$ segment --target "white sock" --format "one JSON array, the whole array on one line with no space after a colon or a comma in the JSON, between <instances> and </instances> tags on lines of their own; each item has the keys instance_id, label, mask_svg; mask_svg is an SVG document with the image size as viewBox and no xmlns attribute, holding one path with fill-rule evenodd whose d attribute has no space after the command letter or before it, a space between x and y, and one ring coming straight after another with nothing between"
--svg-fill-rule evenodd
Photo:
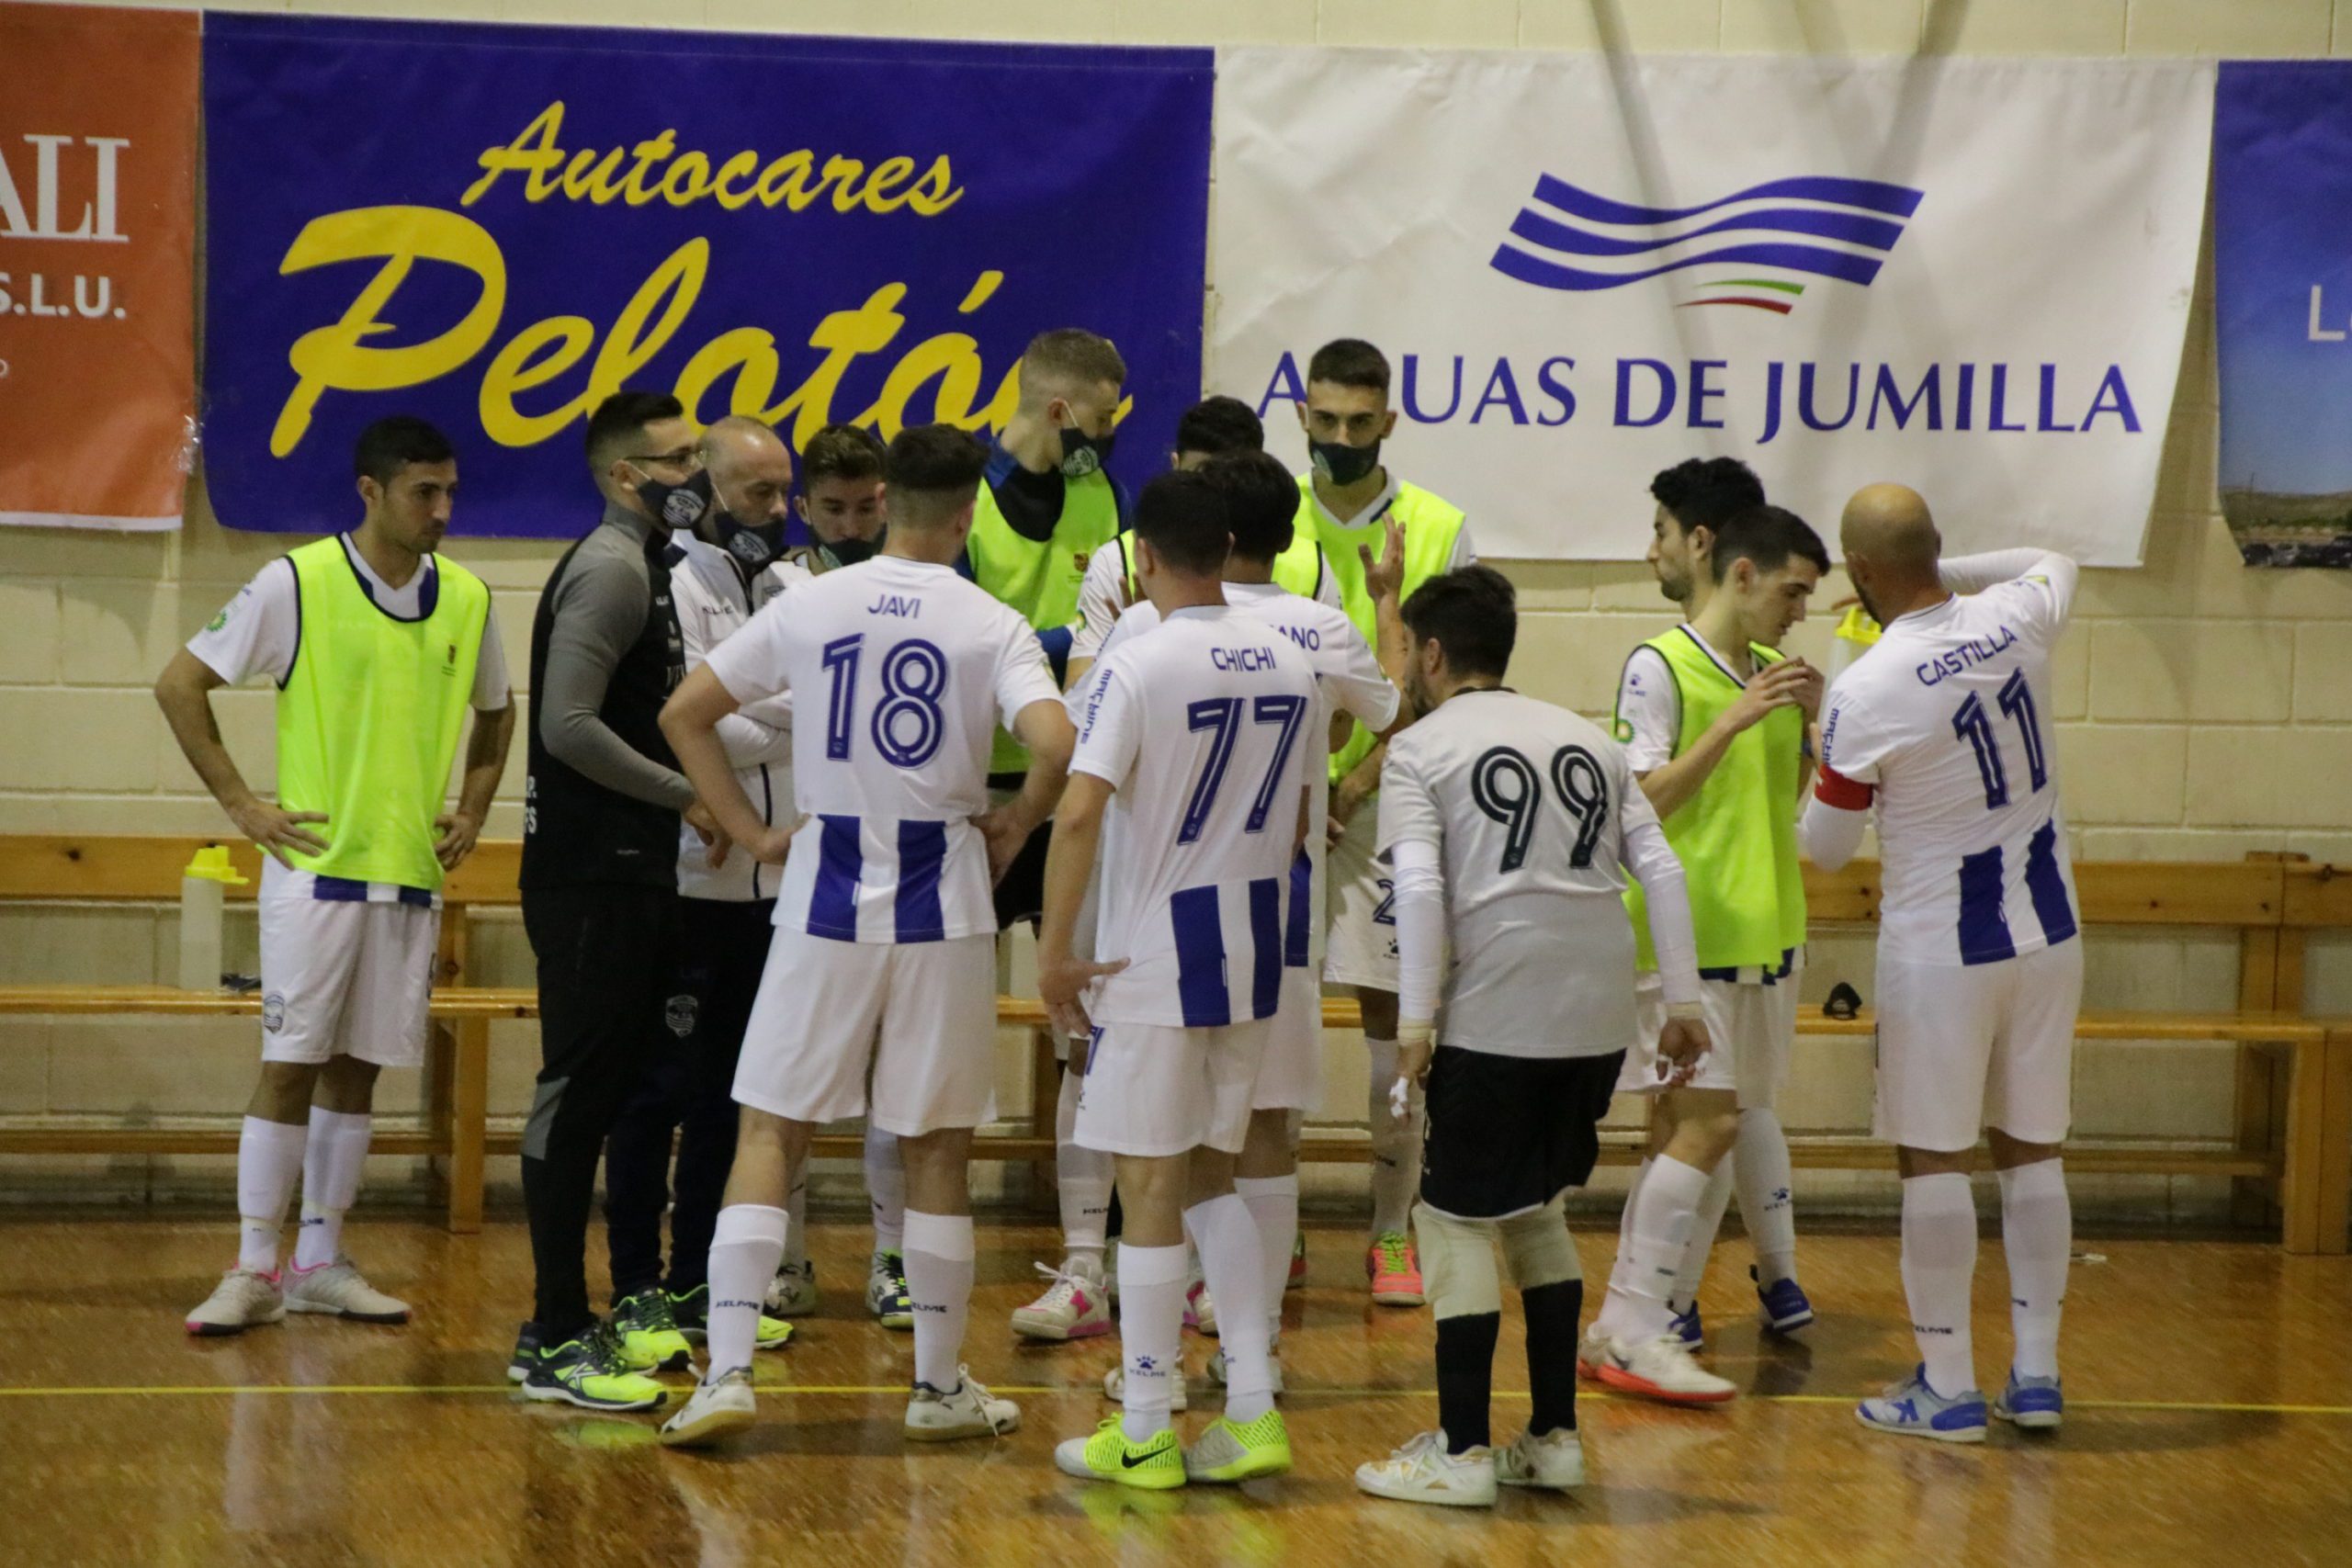
<instances>
[{"instance_id":1,"label":"white sock","mask_svg":"<svg viewBox=\"0 0 2352 1568\"><path fill-rule=\"evenodd\" d=\"M1407 1116L1401 1119L1393 1116L1389 1095L1397 1075L1400 1050L1396 1041L1365 1037L1369 1058L1368 1112L1373 1158L1371 1177L1374 1235L1410 1233L1410 1214L1419 1183L1421 1096L1418 1088L1411 1091Z\"/></svg>"},{"instance_id":2,"label":"white sock","mask_svg":"<svg viewBox=\"0 0 2352 1568\"><path fill-rule=\"evenodd\" d=\"M1998 1172L2003 1205L2003 1239L2008 1269L2014 1337L2013 1370L2020 1376L2057 1377L2057 1345L2071 1252L2071 1204L2061 1161L2055 1158Z\"/></svg>"},{"instance_id":3,"label":"white sock","mask_svg":"<svg viewBox=\"0 0 2352 1568\"><path fill-rule=\"evenodd\" d=\"M1754 1250L1759 1288L1796 1277L1792 1163L1785 1134L1775 1111L1768 1107L1742 1111L1732 1159L1742 1218Z\"/></svg>"},{"instance_id":4,"label":"white sock","mask_svg":"<svg viewBox=\"0 0 2352 1568\"><path fill-rule=\"evenodd\" d=\"M976 1237L972 1217L933 1214L909 1209L906 1217L906 1269L909 1292L914 1314L915 1379L941 1393L952 1393L962 1385L959 1363L976 1270Z\"/></svg>"},{"instance_id":5,"label":"white sock","mask_svg":"<svg viewBox=\"0 0 2352 1568\"><path fill-rule=\"evenodd\" d=\"M1655 1338L1668 1332L1673 1314L1669 1298L1710 1176L1669 1156L1659 1156L1642 1180L1631 1222L1626 1267L1610 1290L1598 1322L1606 1332L1634 1343Z\"/></svg>"},{"instance_id":6,"label":"white sock","mask_svg":"<svg viewBox=\"0 0 2352 1568\"><path fill-rule=\"evenodd\" d=\"M1057 1182L1067 1262L1091 1262L1099 1279L1103 1262L1110 1202L1114 1179L1114 1156L1105 1152L1081 1147L1074 1140L1074 1126L1083 1077L1074 1067L1066 1067L1057 1106Z\"/></svg>"},{"instance_id":7,"label":"white sock","mask_svg":"<svg viewBox=\"0 0 2352 1568\"><path fill-rule=\"evenodd\" d=\"M760 1313L787 1242L789 1218L785 1209L763 1205L736 1204L723 1207L717 1217L708 1263L707 1357L706 1381L752 1364Z\"/></svg>"},{"instance_id":8,"label":"white sock","mask_svg":"<svg viewBox=\"0 0 2352 1568\"><path fill-rule=\"evenodd\" d=\"M1184 1246L1142 1247L1122 1241L1119 1247L1119 1269L1122 1296L1119 1332L1125 1375L1123 1431L1130 1441L1141 1441L1171 1426L1172 1377L1181 1376L1179 1356L1188 1268Z\"/></svg>"},{"instance_id":9,"label":"white sock","mask_svg":"<svg viewBox=\"0 0 2352 1568\"><path fill-rule=\"evenodd\" d=\"M1295 1171L1283 1177L1236 1179L1236 1194L1244 1201L1258 1230L1264 1269L1270 1339L1279 1337L1282 1302L1287 1284L1293 1249L1298 1228L1299 1182ZM1220 1314L1227 1310L1220 1300Z\"/></svg>"},{"instance_id":10,"label":"white sock","mask_svg":"<svg viewBox=\"0 0 2352 1568\"><path fill-rule=\"evenodd\" d=\"M301 1216L294 1261L297 1269L311 1269L333 1263L340 1255L340 1238L345 1214L356 1200L371 1136L372 1118L368 1113L343 1113L312 1106L303 1159Z\"/></svg>"},{"instance_id":11,"label":"white sock","mask_svg":"<svg viewBox=\"0 0 2352 1568\"><path fill-rule=\"evenodd\" d=\"M277 1244L284 1215L303 1164L308 1131L307 1124L277 1122L248 1115L243 1120L238 1157L238 1188L241 1225L238 1268L263 1274L272 1273L277 1267Z\"/></svg>"},{"instance_id":12,"label":"white sock","mask_svg":"<svg viewBox=\"0 0 2352 1568\"><path fill-rule=\"evenodd\" d=\"M1711 1173L1698 1206L1677 1273L1671 1302L1677 1309L1686 1309L1696 1303L1718 1231L1731 1200L1734 1183L1733 1161L1726 1156Z\"/></svg>"},{"instance_id":13,"label":"white sock","mask_svg":"<svg viewBox=\"0 0 2352 1568\"><path fill-rule=\"evenodd\" d=\"M1656 1160L1656 1156L1645 1153L1628 1186L1622 1211L1619 1238L1613 1259L1609 1288L1612 1291L1620 1289L1633 1252L1633 1224L1641 1189Z\"/></svg>"},{"instance_id":14,"label":"white sock","mask_svg":"<svg viewBox=\"0 0 2352 1568\"><path fill-rule=\"evenodd\" d=\"M872 1207L875 1255L903 1255L905 1244L906 1183L899 1136L867 1124L863 1145L864 1171Z\"/></svg>"},{"instance_id":15,"label":"white sock","mask_svg":"<svg viewBox=\"0 0 2352 1568\"><path fill-rule=\"evenodd\" d=\"M785 1209L788 1221L785 1251L780 1261L804 1270L808 1264L806 1219L808 1190L807 1168L804 1162L801 1175L795 1180L788 1193Z\"/></svg>"},{"instance_id":16,"label":"white sock","mask_svg":"<svg viewBox=\"0 0 2352 1568\"><path fill-rule=\"evenodd\" d=\"M1978 1244L1976 1213L1970 1177L1958 1173L1939 1173L1906 1179L1901 1183L1903 1199L1901 1273L1928 1381L1937 1393L1951 1396L1976 1389L1971 1333L1971 1293Z\"/></svg>"},{"instance_id":17,"label":"white sock","mask_svg":"<svg viewBox=\"0 0 2352 1568\"><path fill-rule=\"evenodd\" d=\"M1217 1304L1220 1342L1227 1369L1226 1415L1232 1421L1246 1425L1273 1409L1270 1303L1267 1297L1264 1250L1250 1204L1236 1193L1227 1193L1188 1209L1183 1216L1199 1249L1204 1280Z\"/></svg>"}]
</instances>

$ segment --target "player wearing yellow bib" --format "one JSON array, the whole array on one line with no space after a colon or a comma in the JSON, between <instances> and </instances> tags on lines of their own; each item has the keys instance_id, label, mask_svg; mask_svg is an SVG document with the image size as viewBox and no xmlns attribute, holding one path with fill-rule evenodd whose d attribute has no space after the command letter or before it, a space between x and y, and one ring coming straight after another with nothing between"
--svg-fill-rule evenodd
<instances>
[{"instance_id":1,"label":"player wearing yellow bib","mask_svg":"<svg viewBox=\"0 0 2352 1568\"><path fill-rule=\"evenodd\" d=\"M1419 1306L1425 1301L1419 1262L1409 1235L1410 1212L1421 1176L1421 1103L1417 1091L1401 1117L1392 1109L1387 1088L1396 1079L1398 955L1390 877L1375 860L1377 813L1372 807L1386 751L1360 722L1330 759L1329 924L1324 981L1353 987L1362 1007L1370 1066L1367 1111L1373 1144L1373 1214L1366 1268L1373 1300L1384 1305ZM1298 408L1313 466L1302 478L1296 541L1316 543L1335 576L1342 606L1368 641L1376 637L1374 602L1363 582L1363 550L1378 554L1390 519L1403 529L1403 598L1434 577L1476 561L1463 513L1440 498L1395 477L1381 461L1382 444L1396 429L1389 362L1377 347L1362 340L1340 339L1323 345L1309 360L1306 401Z\"/></svg>"},{"instance_id":2,"label":"player wearing yellow bib","mask_svg":"<svg viewBox=\"0 0 2352 1568\"><path fill-rule=\"evenodd\" d=\"M1713 590L1695 619L1644 644L1628 662L1648 666L1645 680L1674 688L1679 720L1668 761L1645 768L1634 748L1655 726L1642 708L1621 703L1618 724L1642 786L1688 876L1706 1025L1713 1046L1696 1065L1677 1066L1636 1050L1619 1088L1656 1090L1650 1159L1633 1186L1607 1302L1580 1351L1585 1374L1628 1392L1677 1403L1715 1403L1734 1396L1734 1385L1698 1368L1674 1322L1672 1293L1711 1176L1732 1150L1738 1126L1738 1082L1747 1057L1777 1057L1794 1016L1781 1006L1806 922L1794 823L1808 769L1808 728L1821 698L1818 673L1776 651L1829 561L1818 536L1799 518L1778 507L1756 506L1733 515L1715 535L1709 558ZM1638 888L1628 889L1641 970L1657 970ZM1644 1009L1663 1009L1663 993L1649 992Z\"/></svg>"},{"instance_id":3,"label":"player wearing yellow bib","mask_svg":"<svg viewBox=\"0 0 2352 1568\"><path fill-rule=\"evenodd\" d=\"M268 854L259 895L264 1043L262 1076L243 1122L238 1161L242 1235L237 1264L186 1322L192 1335L231 1335L298 1311L379 1322L406 1322L409 1306L368 1285L341 1249L342 1218L355 1199L370 1139L372 1092L380 1067L415 1066L423 1057L443 877L471 852L503 771L514 724L507 672L487 589L474 574L434 553L448 525L458 468L447 440L424 421L394 416L362 432L355 461L364 517L353 531L314 542L269 563L162 671L154 693L188 761L238 829ZM210 691L266 673L277 682L277 802L259 799L227 752L210 708ZM294 1264L279 1274L277 1236L299 1172L304 1201ZM445 810L445 795L469 706L475 712L458 805Z\"/></svg>"}]
</instances>

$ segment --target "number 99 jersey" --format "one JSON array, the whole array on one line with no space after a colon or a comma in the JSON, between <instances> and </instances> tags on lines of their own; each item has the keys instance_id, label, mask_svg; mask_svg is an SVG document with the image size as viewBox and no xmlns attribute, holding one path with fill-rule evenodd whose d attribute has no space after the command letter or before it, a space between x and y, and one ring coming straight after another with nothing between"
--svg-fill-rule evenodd
<instances>
[{"instance_id":1,"label":"number 99 jersey","mask_svg":"<svg viewBox=\"0 0 2352 1568\"><path fill-rule=\"evenodd\" d=\"M1379 792L1378 848L1385 861L1398 842L1416 840L1439 846L1453 959L1439 1021L1440 1043L1498 1055L1550 1057L1602 1055L1629 1048L1634 1037L1634 942L1621 897L1627 884L1628 839L1646 829L1664 843L1655 813L1634 781L1623 750L1595 725L1570 711L1506 690L1463 690L1392 739Z\"/></svg>"}]
</instances>

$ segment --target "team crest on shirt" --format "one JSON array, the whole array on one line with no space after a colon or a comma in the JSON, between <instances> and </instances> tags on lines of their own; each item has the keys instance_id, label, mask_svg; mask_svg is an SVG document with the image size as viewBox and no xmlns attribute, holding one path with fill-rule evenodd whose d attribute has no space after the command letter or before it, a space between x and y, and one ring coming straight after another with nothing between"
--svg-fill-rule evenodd
<instances>
[{"instance_id":1,"label":"team crest on shirt","mask_svg":"<svg viewBox=\"0 0 2352 1568\"><path fill-rule=\"evenodd\" d=\"M272 1034L281 1032L285 1022L285 998L282 993L271 992L265 997L261 1015L265 1032Z\"/></svg>"},{"instance_id":2,"label":"team crest on shirt","mask_svg":"<svg viewBox=\"0 0 2352 1568\"><path fill-rule=\"evenodd\" d=\"M694 1032L698 1017L698 999L691 994L682 994L669 998L665 1006L665 1022L671 1032L679 1039L688 1038Z\"/></svg>"}]
</instances>

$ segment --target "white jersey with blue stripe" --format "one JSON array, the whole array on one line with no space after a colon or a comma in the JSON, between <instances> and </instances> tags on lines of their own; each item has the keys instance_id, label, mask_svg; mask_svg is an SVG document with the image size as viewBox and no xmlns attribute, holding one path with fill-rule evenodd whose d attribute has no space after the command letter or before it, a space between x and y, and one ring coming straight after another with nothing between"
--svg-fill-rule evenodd
<instances>
[{"instance_id":1,"label":"white jersey with blue stripe","mask_svg":"<svg viewBox=\"0 0 2352 1568\"><path fill-rule=\"evenodd\" d=\"M2077 933L2078 915L2061 803L2049 671L2051 652L2068 618L2077 570L2065 557L2034 552L2017 576L1894 620L1876 645L1838 676L1824 708L1821 800L1851 810L1873 807L1883 867L1881 950L1917 963L1973 965L1997 962L2066 942ZM1947 585L1964 586L1969 561L1946 562Z\"/></svg>"},{"instance_id":2,"label":"white jersey with blue stripe","mask_svg":"<svg viewBox=\"0 0 2352 1568\"><path fill-rule=\"evenodd\" d=\"M1088 1010L1095 1021L1210 1029L1273 1016L1289 944L1288 904L1306 797L1324 753L1311 728L1319 704L1315 674L1303 653L1263 618L1234 606L1179 609L1149 636L1133 637L1105 655L1088 682L1072 772L1098 776L1114 788L1102 835L1097 958L1126 961L1128 968L1103 980Z\"/></svg>"},{"instance_id":3,"label":"white jersey with blue stripe","mask_svg":"<svg viewBox=\"0 0 2352 1568\"><path fill-rule=\"evenodd\" d=\"M991 933L997 929L984 843L970 819L988 808L986 773L995 729L1032 704L1060 696L1035 633L1024 619L948 567L887 556L820 575L772 602L709 653L707 666L738 703L749 705L785 691L795 694L791 766L797 810L808 818L793 841L777 897L775 924L817 937L867 942L920 942Z\"/></svg>"}]
</instances>

